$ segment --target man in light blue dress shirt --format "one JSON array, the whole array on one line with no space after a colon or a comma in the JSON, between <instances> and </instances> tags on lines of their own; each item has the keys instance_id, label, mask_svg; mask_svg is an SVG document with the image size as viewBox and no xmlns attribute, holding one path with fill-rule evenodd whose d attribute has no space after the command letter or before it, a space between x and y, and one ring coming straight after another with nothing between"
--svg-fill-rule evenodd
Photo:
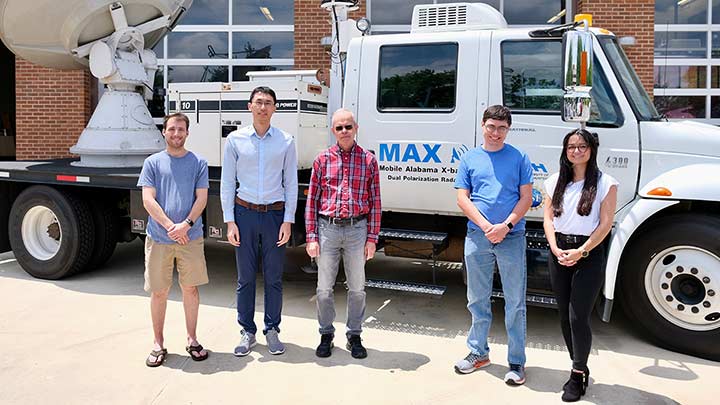
<instances>
[{"instance_id":1,"label":"man in light blue dress shirt","mask_svg":"<svg viewBox=\"0 0 720 405\"><path fill-rule=\"evenodd\" d=\"M274 91L268 87L260 86L252 91L248 105L253 117L253 124L233 132L228 136L224 150L221 180L221 199L224 221L227 226L227 235L229 243L236 247L236 261L238 274L237 289L237 319L242 329L240 342L233 352L237 356L247 356L256 342L257 327L254 321L256 281L256 274L261 261L264 279L264 297L265 311L263 331L265 335L269 352L276 355L284 353L285 348L279 338L282 304L282 278L285 256L285 245L290 238L291 226L294 222L298 191L297 168L297 155L294 136L271 126L271 119L276 107L276 96Z\"/></svg>"}]
</instances>

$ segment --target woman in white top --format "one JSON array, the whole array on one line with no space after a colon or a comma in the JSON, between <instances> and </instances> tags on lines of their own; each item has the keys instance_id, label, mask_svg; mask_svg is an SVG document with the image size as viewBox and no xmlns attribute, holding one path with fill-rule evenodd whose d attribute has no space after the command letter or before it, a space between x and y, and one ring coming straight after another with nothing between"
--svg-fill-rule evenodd
<instances>
[{"instance_id":1,"label":"woman in white top","mask_svg":"<svg viewBox=\"0 0 720 405\"><path fill-rule=\"evenodd\" d=\"M560 161L560 170L545 181L544 230L552 252L548 264L550 271L552 286L557 299L563 336L573 362L570 378L563 388L562 400L568 402L578 401L585 392L589 377L587 362L591 346L590 316L595 302L604 280L603 264L605 257L603 241L611 229L615 212L618 182L609 175L602 173L597 167L598 140L597 135L578 128L565 136Z\"/></svg>"}]
</instances>

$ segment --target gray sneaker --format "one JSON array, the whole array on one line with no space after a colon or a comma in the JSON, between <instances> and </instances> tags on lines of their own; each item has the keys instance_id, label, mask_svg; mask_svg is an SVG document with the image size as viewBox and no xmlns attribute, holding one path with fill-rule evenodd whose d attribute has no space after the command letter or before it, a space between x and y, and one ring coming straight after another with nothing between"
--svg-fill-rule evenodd
<instances>
[{"instance_id":1,"label":"gray sneaker","mask_svg":"<svg viewBox=\"0 0 720 405\"><path fill-rule=\"evenodd\" d=\"M525 373L524 366L515 364L510 364L510 370L506 374L504 379L507 385L516 386L525 384Z\"/></svg>"},{"instance_id":2,"label":"gray sneaker","mask_svg":"<svg viewBox=\"0 0 720 405\"><path fill-rule=\"evenodd\" d=\"M279 355L285 353L285 348L284 344L280 341L278 333L275 329L271 329L266 332L266 339L268 347L269 353L275 355Z\"/></svg>"},{"instance_id":3,"label":"gray sneaker","mask_svg":"<svg viewBox=\"0 0 720 405\"><path fill-rule=\"evenodd\" d=\"M234 355L240 357L247 356L250 352L252 347L254 347L257 343L256 339L254 334L241 330L241 340L239 344L235 347L234 351Z\"/></svg>"},{"instance_id":4,"label":"gray sneaker","mask_svg":"<svg viewBox=\"0 0 720 405\"><path fill-rule=\"evenodd\" d=\"M473 372L490 364L490 360L488 355L483 355L475 354L471 352L463 359L457 362L454 368L457 373L462 374L468 374Z\"/></svg>"}]
</instances>

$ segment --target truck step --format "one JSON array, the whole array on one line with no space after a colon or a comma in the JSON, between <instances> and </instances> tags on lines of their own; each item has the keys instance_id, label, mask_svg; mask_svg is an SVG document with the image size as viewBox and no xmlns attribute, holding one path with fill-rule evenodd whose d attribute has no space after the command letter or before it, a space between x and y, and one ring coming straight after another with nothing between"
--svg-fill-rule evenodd
<instances>
[{"instance_id":1,"label":"truck step","mask_svg":"<svg viewBox=\"0 0 720 405\"><path fill-rule=\"evenodd\" d=\"M544 295L530 294L526 294L526 303L535 306L555 308L557 307L557 302L555 297ZM494 298L499 298L504 299L504 295L502 291L493 291L491 295L493 299Z\"/></svg>"},{"instance_id":2,"label":"truck step","mask_svg":"<svg viewBox=\"0 0 720 405\"><path fill-rule=\"evenodd\" d=\"M434 297L442 297L446 290L445 286L434 285L408 282L403 282L390 280L372 279L366 279L365 287L384 289L407 292L423 294L427 294Z\"/></svg>"},{"instance_id":3,"label":"truck step","mask_svg":"<svg viewBox=\"0 0 720 405\"><path fill-rule=\"evenodd\" d=\"M447 233L423 231L382 228L379 233L379 237L383 239L390 240L423 241L427 241L436 244L441 245L447 242L448 237Z\"/></svg>"}]
</instances>

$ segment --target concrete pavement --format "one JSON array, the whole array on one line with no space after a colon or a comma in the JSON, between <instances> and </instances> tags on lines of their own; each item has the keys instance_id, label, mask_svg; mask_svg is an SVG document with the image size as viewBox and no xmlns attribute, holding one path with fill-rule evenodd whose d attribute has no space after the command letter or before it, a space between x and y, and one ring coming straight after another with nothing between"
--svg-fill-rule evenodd
<instances>
[{"instance_id":1,"label":"concrete pavement","mask_svg":"<svg viewBox=\"0 0 720 405\"><path fill-rule=\"evenodd\" d=\"M281 336L288 349L282 356L268 354L263 336L249 357L237 358L231 353L239 338L235 309L235 279L234 256L230 248L206 245L211 283L201 288L199 340L212 353L205 362L193 362L186 353L182 304L177 286L172 289L166 320L166 345L170 353L165 365L154 370L143 365L152 343L148 296L142 289L142 246L138 241L122 245L103 269L56 282L33 279L18 266L11 253L0 254L0 376L0 404L204 404L252 402L267 404L378 404L559 403L561 386L567 378L570 362L560 334L556 313L552 309L528 308L527 385L508 388L502 380L506 370L506 345L501 302L493 305L495 316L491 332L491 367L462 377L453 373L452 365L468 353L464 342L471 317L465 308L465 293L459 273L446 271L439 274L439 282L449 286L444 298L439 299L369 288L364 337L370 355L365 360L352 359L343 344L345 292L341 285L336 286L338 313L336 347L331 358L321 360L313 354L318 341L313 279L300 273L287 273ZM590 360L591 382L585 404L692 404L713 401L720 392L720 364L659 349L637 336L619 310L614 313L611 325L594 320L595 341ZM368 274L380 278L430 278L426 264L405 259L386 258L381 256L370 262ZM256 322L262 324L262 292L258 294ZM302 259L302 249L292 251L290 269Z\"/></svg>"}]
</instances>

